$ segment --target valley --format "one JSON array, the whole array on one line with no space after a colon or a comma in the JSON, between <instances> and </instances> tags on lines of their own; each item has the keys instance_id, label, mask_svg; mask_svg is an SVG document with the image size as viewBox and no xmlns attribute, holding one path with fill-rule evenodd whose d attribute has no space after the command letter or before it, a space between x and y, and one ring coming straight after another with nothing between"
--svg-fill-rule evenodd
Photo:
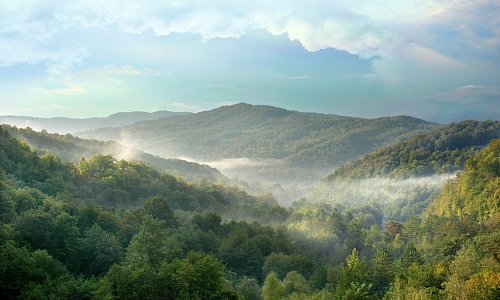
<instances>
[{"instance_id":1,"label":"valley","mask_svg":"<svg viewBox=\"0 0 500 300\"><path fill-rule=\"evenodd\" d=\"M294 112L273 107L239 104L210 111L72 134L41 131L4 124L0 130L0 268L0 293L8 299L56 298L107 299L167 298L172 299L371 299L453 299L465 298L494 299L499 289L500 255L498 251L500 176L500 121L468 121L440 125L409 117L366 119ZM163 156L167 153L209 161L211 166ZM470 269L460 268L466 262Z\"/></svg>"}]
</instances>

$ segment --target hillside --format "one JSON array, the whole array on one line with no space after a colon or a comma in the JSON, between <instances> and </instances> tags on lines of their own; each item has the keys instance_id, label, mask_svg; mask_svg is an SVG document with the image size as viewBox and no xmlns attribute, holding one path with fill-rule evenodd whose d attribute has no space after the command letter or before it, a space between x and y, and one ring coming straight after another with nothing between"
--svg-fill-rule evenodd
<instances>
[{"instance_id":1,"label":"hillside","mask_svg":"<svg viewBox=\"0 0 500 300\"><path fill-rule=\"evenodd\" d=\"M456 195L462 195L474 201L440 202L438 206L457 207L456 213L429 213L423 220L413 216L403 223L393 221L383 222L387 218L377 204L361 205L309 203L303 198L288 208L281 207L270 195L252 196L234 187L207 183L190 184L140 163L117 160L110 155L99 155L73 163L62 163L58 157L47 154L40 156L0 127L0 271L0 296L4 299L302 299L498 299L500 295L500 228L498 205L500 145L497 141L468 161L463 176L457 178L453 193L440 196L451 199ZM467 206L481 209L467 211Z\"/></svg>"},{"instance_id":2,"label":"hillside","mask_svg":"<svg viewBox=\"0 0 500 300\"><path fill-rule=\"evenodd\" d=\"M500 136L500 121L476 121L470 120L457 123L451 123L427 133L419 135L408 141L402 142L395 145L383 148L337 169L327 177L326 182L339 178L349 178L366 179L380 176L399 179L417 176L428 176L438 174L452 173L463 169L465 161L470 158L479 150L483 148L492 140Z\"/></svg>"},{"instance_id":3,"label":"hillside","mask_svg":"<svg viewBox=\"0 0 500 300\"><path fill-rule=\"evenodd\" d=\"M499 136L500 122L488 121L481 122L475 121L465 121L458 123L451 123L428 133L418 135L410 140L383 148L378 151L363 157L337 169L309 191L307 198L316 201L327 201L333 203L359 203L376 202L383 205L383 209L387 218L398 220L404 220L412 216L422 214L428 205L433 202L447 180L454 177L456 172L463 169L465 162L486 146L491 141Z\"/></svg>"},{"instance_id":4,"label":"hillside","mask_svg":"<svg viewBox=\"0 0 500 300\"><path fill-rule=\"evenodd\" d=\"M491 142L487 147L474 157L468 160L462 173L458 175L456 179L448 181L435 201L427 209L427 214L432 215L451 217L461 217L468 216L479 221L486 221L495 216L500 216L500 140L498 139Z\"/></svg>"},{"instance_id":5,"label":"hillside","mask_svg":"<svg viewBox=\"0 0 500 300\"><path fill-rule=\"evenodd\" d=\"M233 176L240 176L251 181L255 178L277 182L316 180L332 169L383 147L412 138L416 134L427 132L438 127L438 125L410 117L392 117L373 119L366 119L319 114L297 112L269 106L257 106L241 103L195 114L139 123L119 128L106 128L77 134L81 137L105 140L116 140L129 146L163 157L188 157L197 161L223 163L224 173Z\"/></svg>"},{"instance_id":6,"label":"hillside","mask_svg":"<svg viewBox=\"0 0 500 300\"><path fill-rule=\"evenodd\" d=\"M198 181L203 179L211 182L215 182L220 179L228 179L216 169L209 166L177 159L166 159L143 152L120 144L112 141L104 142L102 141L81 139L70 134L61 135L44 132L37 132L30 129L21 129L3 124L3 129L7 131L14 137L25 142L31 147L36 150L39 155L43 155L47 153L58 156L62 161L78 163L82 157L89 158L96 155L101 154L105 155L110 154L119 159L141 162L151 166L160 171L164 171L172 175L181 177L187 181Z\"/></svg>"},{"instance_id":7,"label":"hillside","mask_svg":"<svg viewBox=\"0 0 500 300\"><path fill-rule=\"evenodd\" d=\"M79 119L59 117L51 118L39 118L19 116L0 116L0 124L7 124L19 127L29 127L37 131L47 130L49 132L54 132L62 134L69 133L74 133L80 131L92 130L104 127L116 127L129 125L138 122L148 120L155 120L180 115L185 115L190 113L184 112L157 111L159 112L148 113L146 112L124 112L116 113L104 118L91 118Z\"/></svg>"}]
</instances>

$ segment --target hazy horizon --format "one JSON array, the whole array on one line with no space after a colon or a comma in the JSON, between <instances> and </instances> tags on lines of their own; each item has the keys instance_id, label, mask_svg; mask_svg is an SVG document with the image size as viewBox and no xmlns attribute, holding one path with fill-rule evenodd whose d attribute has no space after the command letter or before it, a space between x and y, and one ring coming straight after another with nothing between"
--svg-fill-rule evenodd
<instances>
[{"instance_id":1,"label":"hazy horizon","mask_svg":"<svg viewBox=\"0 0 500 300\"><path fill-rule=\"evenodd\" d=\"M103 117L118 111L182 111L197 112L236 103L266 104L292 110L369 118L400 115L407 115L441 123L471 119L497 119L500 114L500 33L497 15L500 9L496 1L370 1L300 2L237 1L230 5L220 1L178 1L171 3L127 1L75 1L71 2L49 1L0 2L0 72L0 110L2 115L19 115L41 117L62 116L76 118Z\"/></svg>"}]
</instances>

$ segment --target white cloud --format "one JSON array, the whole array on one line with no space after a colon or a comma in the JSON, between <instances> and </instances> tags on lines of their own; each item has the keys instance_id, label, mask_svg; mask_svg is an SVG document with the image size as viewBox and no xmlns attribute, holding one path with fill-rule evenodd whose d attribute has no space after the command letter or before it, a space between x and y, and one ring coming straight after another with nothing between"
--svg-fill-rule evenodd
<instances>
[{"instance_id":1,"label":"white cloud","mask_svg":"<svg viewBox=\"0 0 500 300\"><path fill-rule=\"evenodd\" d=\"M222 171L226 171L235 169L261 167L266 166L279 165L281 161L280 160L266 159L251 159L246 157L237 158L225 159L219 161L209 162L203 162L206 164Z\"/></svg>"},{"instance_id":2,"label":"white cloud","mask_svg":"<svg viewBox=\"0 0 500 300\"><path fill-rule=\"evenodd\" d=\"M71 85L63 87L55 88L34 88L31 90L56 94L65 95L74 95L87 93L82 84L71 84Z\"/></svg>"},{"instance_id":3,"label":"white cloud","mask_svg":"<svg viewBox=\"0 0 500 300\"><path fill-rule=\"evenodd\" d=\"M274 34L288 34L290 38L300 41L305 48L311 51L327 48L334 48L366 56L377 55L379 49L406 39L418 39L422 34L419 29L422 25L443 23L439 21L444 15L447 22L455 23L459 18L469 28L475 28L477 20L470 17L470 10L483 11L484 7L497 8L492 1L395 1L380 0L330 1L272 1L233 1L231 6L224 1L171 1L167 2L149 1L66 1L23 2L17 9L11 5L4 4L4 19L2 32L17 34L28 39L27 43L42 43L50 39L62 28L81 27L135 33L135 34L151 31L158 35L168 35L174 32L199 34L205 40L217 37L225 38L244 36L249 29L262 28ZM496 44L497 37L490 37L484 43ZM498 18L494 18L491 25L498 24Z\"/></svg>"},{"instance_id":4,"label":"white cloud","mask_svg":"<svg viewBox=\"0 0 500 300\"><path fill-rule=\"evenodd\" d=\"M0 68L22 64L45 65L48 78L54 82L63 82L69 87L78 82L88 82L95 79L82 79L90 65L98 68L107 83L120 84L124 81L111 76L159 74L146 68L155 67L155 60L177 53L181 64L196 62L199 57L187 55L190 50L177 45L169 45L177 50L165 54L164 36L179 33L192 33L204 41L217 38L239 38L252 31L263 30L275 35L286 34L290 40L297 40L308 51L333 48L371 59L373 70L369 70L370 77L385 83L412 83L417 90L424 85L444 83L438 90L450 83L458 75L478 67L477 61L497 72L500 62L498 55L500 47L500 8L497 0L344 0L331 1L313 0L309 1L299 0L233 0L230 5L224 0L175 0L167 1L145 0L73 1L53 0L39 1L35 0L13 1L0 0ZM132 56L126 47L138 49L141 44L129 44L139 36L157 37L154 51L148 43L148 60L151 64L138 67L135 59L143 53L137 50ZM121 59L102 62L100 51L106 51L108 60L113 54ZM201 110L195 106L179 102L174 105L182 109ZM110 40L104 39L113 36L125 36L118 47ZM473 82L486 85L480 81L460 78L460 82ZM115 64L102 69L102 65ZM70 88L58 92L71 92Z\"/></svg>"},{"instance_id":5,"label":"white cloud","mask_svg":"<svg viewBox=\"0 0 500 300\"><path fill-rule=\"evenodd\" d=\"M199 111L203 108L197 107L199 106L192 105L185 103L178 102L174 102L172 105L177 108L182 109L193 111Z\"/></svg>"},{"instance_id":6,"label":"white cloud","mask_svg":"<svg viewBox=\"0 0 500 300\"><path fill-rule=\"evenodd\" d=\"M52 109L63 110L75 110L75 108L61 105L57 104L53 104L45 107L42 107L42 109L47 109L54 110Z\"/></svg>"},{"instance_id":7,"label":"white cloud","mask_svg":"<svg viewBox=\"0 0 500 300\"><path fill-rule=\"evenodd\" d=\"M404 40L411 40L415 43L425 43L427 26L437 26L460 25L467 29L467 33L460 35L464 43L472 47L494 47L498 45L498 31L499 16L495 17L491 10L499 10L494 1L410 1L382 0L300 1L233 1L230 6L224 1L173 1L163 2L147 1L25 1L17 6L4 2L1 15L4 21L0 21L3 35L14 35L14 43L21 43L33 50L44 50L44 43L50 41L60 30L79 27L128 32L136 34L151 31L160 36L170 34L174 32L198 34L205 40L217 37L226 38L244 36L249 29L262 28L276 35L286 33L291 39L300 41L305 48L311 51L327 48L333 48L368 57L379 54L379 49L391 47ZM39 61L45 58L49 60L53 59L51 53L42 51L40 57L27 58L21 55L16 58L10 57L15 53L2 53L3 64L19 61ZM494 35L481 38L477 29L481 30L496 31Z\"/></svg>"},{"instance_id":8,"label":"white cloud","mask_svg":"<svg viewBox=\"0 0 500 300\"><path fill-rule=\"evenodd\" d=\"M450 92L446 93L440 93L435 97L435 101L440 102L447 102L459 104L466 104L473 105L471 104L492 103L496 103L500 108L500 86L487 86L468 85L459 87Z\"/></svg>"},{"instance_id":9,"label":"white cloud","mask_svg":"<svg viewBox=\"0 0 500 300\"><path fill-rule=\"evenodd\" d=\"M144 74L142 70L135 69L130 65L123 66L121 67L117 67L113 65L111 65L102 68L98 70L95 71L104 75L137 75Z\"/></svg>"},{"instance_id":10,"label":"white cloud","mask_svg":"<svg viewBox=\"0 0 500 300\"><path fill-rule=\"evenodd\" d=\"M219 107L224 106L230 106L235 104L234 102L228 101L225 101L217 103L218 108Z\"/></svg>"}]
</instances>

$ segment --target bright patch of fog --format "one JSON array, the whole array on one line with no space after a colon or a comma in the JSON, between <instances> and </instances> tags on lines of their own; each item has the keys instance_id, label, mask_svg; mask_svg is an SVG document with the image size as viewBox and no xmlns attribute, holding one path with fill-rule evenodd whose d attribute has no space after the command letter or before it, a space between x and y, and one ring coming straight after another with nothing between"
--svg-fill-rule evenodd
<instances>
[{"instance_id":1,"label":"bright patch of fog","mask_svg":"<svg viewBox=\"0 0 500 300\"><path fill-rule=\"evenodd\" d=\"M0 117L0 124L8 124L12 126L15 126L19 128L25 128L29 127L35 131L40 131L46 128L42 128L36 120L21 118L5 116L6 117Z\"/></svg>"},{"instance_id":2,"label":"bright patch of fog","mask_svg":"<svg viewBox=\"0 0 500 300\"><path fill-rule=\"evenodd\" d=\"M428 190L440 189L448 179L454 178L455 174L439 174L441 175L436 175L424 177L415 177L401 180L386 178L377 178L361 180L357 180L351 183L352 192L366 199L386 199L382 202L392 202L407 198L412 191L417 188Z\"/></svg>"},{"instance_id":3,"label":"bright patch of fog","mask_svg":"<svg viewBox=\"0 0 500 300\"><path fill-rule=\"evenodd\" d=\"M357 203L366 202L391 203L414 198L418 195L428 195L442 188L446 181L455 177L457 175L450 173L421 177L414 177L406 179L380 178L360 179L353 179L337 180L330 182L321 184L313 188L309 193L308 198L319 201Z\"/></svg>"},{"instance_id":4,"label":"bright patch of fog","mask_svg":"<svg viewBox=\"0 0 500 300\"><path fill-rule=\"evenodd\" d=\"M281 162L280 160L268 159L252 159L245 157L239 158L233 158L220 160L218 161L206 162L204 163L221 171L225 171L230 170L242 168L248 168L270 166L278 166Z\"/></svg>"},{"instance_id":5,"label":"bright patch of fog","mask_svg":"<svg viewBox=\"0 0 500 300\"><path fill-rule=\"evenodd\" d=\"M125 146L115 149L119 152L118 153L114 155L117 160L124 160L129 161L134 159L138 150Z\"/></svg>"}]
</instances>

